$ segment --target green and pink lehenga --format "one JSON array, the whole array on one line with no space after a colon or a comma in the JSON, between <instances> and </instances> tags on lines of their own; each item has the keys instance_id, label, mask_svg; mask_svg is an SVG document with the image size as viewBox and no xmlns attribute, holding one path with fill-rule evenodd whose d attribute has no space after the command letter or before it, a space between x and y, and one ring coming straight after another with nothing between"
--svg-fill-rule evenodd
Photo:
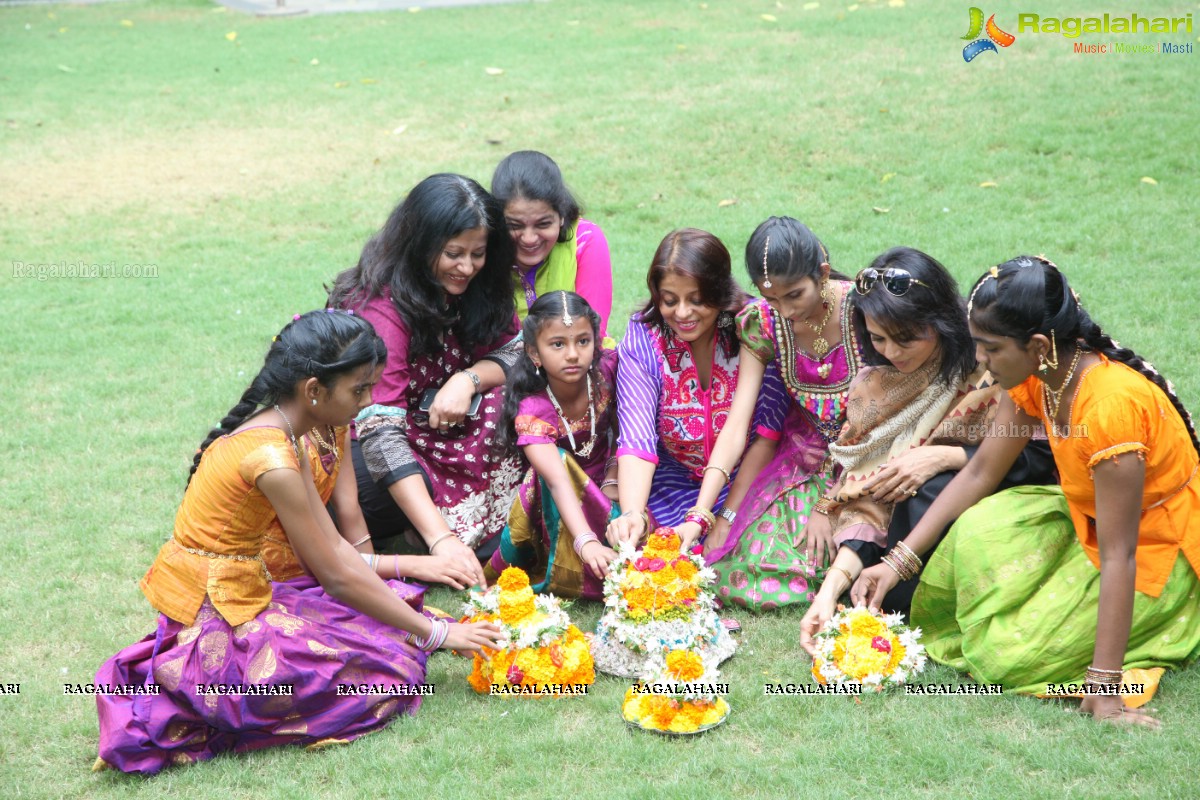
<instances>
[{"instance_id":1,"label":"green and pink lehenga","mask_svg":"<svg viewBox=\"0 0 1200 800\"><path fill-rule=\"evenodd\" d=\"M721 602L757 611L807 604L813 597L818 572L806 559L800 539L812 507L831 482L828 454L829 444L837 439L845 417L848 387L861 365L861 351L851 324L850 291L845 289L841 303L841 341L820 359L796 347L790 324L775 312L764 299L750 304L737 316L741 345L767 365L767 371L778 370L790 401L776 455L751 484L726 542L706 557L719 577L714 587Z\"/></svg>"}]
</instances>

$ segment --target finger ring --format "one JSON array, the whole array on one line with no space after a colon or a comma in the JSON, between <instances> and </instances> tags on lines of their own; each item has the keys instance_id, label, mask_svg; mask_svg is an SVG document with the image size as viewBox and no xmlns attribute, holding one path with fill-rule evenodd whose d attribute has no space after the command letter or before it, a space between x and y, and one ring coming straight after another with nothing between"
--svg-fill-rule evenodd
<instances>
[{"instance_id":1,"label":"finger ring","mask_svg":"<svg viewBox=\"0 0 1200 800\"><path fill-rule=\"evenodd\" d=\"M909 491L909 495L911 496L915 496L919 493L917 489L913 489Z\"/></svg>"}]
</instances>

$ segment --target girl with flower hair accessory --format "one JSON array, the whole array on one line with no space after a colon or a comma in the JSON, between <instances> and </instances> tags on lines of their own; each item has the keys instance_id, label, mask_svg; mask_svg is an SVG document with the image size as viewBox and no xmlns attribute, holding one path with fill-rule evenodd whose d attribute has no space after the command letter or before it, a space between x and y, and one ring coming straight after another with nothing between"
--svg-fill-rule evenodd
<instances>
[{"instance_id":1,"label":"girl with flower hair accessory","mask_svg":"<svg viewBox=\"0 0 1200 800\"><path fill-rule=\"evenodd\" d=\"M560 291L540 296L531 307L523 325L524 356L514 365L507 390L498 445L511 451L519 448L530 465L512 506L509 521L489 564L489 578L514 565L529 573L534 592L552 592L559 596L601 599L609 564L617 556L598 536L616 512L617 461L610 457L616 422L615 398L616 354L599 346L600 319L584 299L574 292Z\"/></svg>"},{"instance_id":2,"label":"girl with flower hair accessory","mask_svg":"<svg viewBox=\"0 0 1200 800\"><path fill-rule=\"evenodd\" d=\"M357 266L338 275L330 294L329 306L352 309L371 323L388 346L388 358L372 404L358 417L352 450L359 482L359 500L372 537L377 540L413 529L432 554L447 557L471 576L471 584L483 584L482 563L494 550L520 476L517 458L497 458L490 445L500 413L506 372L520 355L509 274L513 243L504 228L502 205L476 182L460 175L436 174L421 181L392 213L383 228L366 244Z\"/></svg>"},{"instance_id":3,"label":"girl with flower hair accessory","mask_svg":"<svg viewBox=\"0 0 1200 800\"><path fill-rule=\"evenodd\" d=\"M772 217L757 227L746 247L746 268L763 298L747 305L737 318L740 343L739 378L729 417L711 453L697 502L698 509L713 508L730 471L742 456L759 392L771 372L782 382L788 397L780 442L773 458L755 477L732 523L717 518L705 544L706 558L718 575L716 592L722 603L760 610L807 604L812 598L811 578L820 576L833 548L831 539L805 535L814 503L829 486L834 473L828 450L843 425L848 386L861 365L861 346L851 326L851 285L845 277L831 270L827 248L806 225L790 217ZM704 521L683 523L677 529L687 548L701 536Z\"/></svg>"},{"instance_id":4,"label":"girl with flower hair accessory","mask_svg":"<svg viewBox=\"0 0 1200 800\"><path fill-rule=\"evenodd\" d=\"M97 695L100 732L98 768L113 767L127 772L154 773L169 765L205 760L223 752L244 752L288 743L318 747L332 739L347 741L384 726L398 713L416 711L419 696L341 696L341 684L370 683L416 686L424 681L426 654L442 646L470 651L497 644L500 629L488 624L449 624L422 614L422 590L397 581L380 580L330 520L300 436L323 441L335 463L344 452L346 427L369 401L386 355L384 344L365 320L346 314L317 311L295 318L274 338L261 370L239 400L199 447L172 534L141 581L142 590L159 613L157 632L119 652L100 667L94 680L100 685L157 687L140 695ZM269 572L264 540L284 536L311 573L284 579Z\"/></svg>"},{"instance_id":5,"label":"girl with flower hair accessory","mask_svg":"<svg viewBox=\"0 0 1200 800\"><path fill-rule=\"evenodd\" d=\"M551 158L537 151L517 151L504 158L496 168L492 180L491 192L504 206L504 220L515 249L513 265L513 292L518 316L523 320L535 299L549 292L567 290L580 294L600 317L600 335L604 338L612 304L612 270L608 244L599 226L583 218L579 202L565 184L559 167Z\"/></svg>"},{"instance_id":6,"label":"girl with flower hair accessory","mask_svg":"<svg viewBox=\"0 0 1200 800\"><path fill-rule=\"evenodd\" d=\"M1060 270L1043 257L1020 256L988 271L973 287L968 308L970 329L979 357L1006 391L991 435L902 543L915 558L930 558L913 601L913 621L923 628L930 658L970 672L976 680L1024 693L1051 694L1062 684L1084 684L1082 710L1098 720L1158 727L1158 719L1141 707L1154 693L1163 670L1182 666L1200 654L1200 486L1196 479L1200 451L1192 421L1168 382L1142 357L1116 343L1085 311ZM1038 422L1046 426L1062 489L1019 487L980 501L1014 460ZM863 571L851 596L877 606L897 580L896 573L885 564ZM957 522L932 557L928 556L937 531L956 518Z\"/></svg>"}]
</instances>

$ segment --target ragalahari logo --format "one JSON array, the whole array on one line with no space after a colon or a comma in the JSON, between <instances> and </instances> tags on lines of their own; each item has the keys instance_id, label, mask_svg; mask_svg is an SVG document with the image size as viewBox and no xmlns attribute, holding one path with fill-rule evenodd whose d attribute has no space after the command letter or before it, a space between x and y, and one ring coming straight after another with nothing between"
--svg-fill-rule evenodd
<instances>
[{"instance_id":1,"label":"ragalahari logo","mask_svg":"<svg viewBox=\"0 0 1200 800\"><path fill-rule=\"evenodd\" d=\"M988 18L985 27L983 10L972 6L969 11L970 17L970 27L968 33L961 38L965 40L973 40L963 48L963 57L966 62L970 62L981 53L990 51L998 53L997 45L1007 48L1016 41L1014 36L1002 30L995 24L995 14ZM980 38L980 34L986 30L986 37Z\"/></svg>"}]
</instances>

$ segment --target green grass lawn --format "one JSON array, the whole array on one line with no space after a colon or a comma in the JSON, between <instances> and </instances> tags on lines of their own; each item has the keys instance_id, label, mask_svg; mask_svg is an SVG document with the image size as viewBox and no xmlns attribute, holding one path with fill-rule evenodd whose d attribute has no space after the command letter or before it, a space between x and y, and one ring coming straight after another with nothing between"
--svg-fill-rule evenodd
<instances>
[{"instance_id":1,"label":"green grass lawn","mask_svg":"<svg viewBox=\"0 0 1200 800\"><path fill-rule=\"evenodd\" d=\"M245 389L274 333L294 314L323 304L323 284L348 265L409 186L433 171L459 171L488 183L495 163L513 149L551 153L611 243L615 275L614 332L644 297L644 273L659 239L676 226L698 226L723 237L739 264L749 232L771 213L804 219L828 245L834 266L851 274L891 245L910 244L936 255L964 284L1011 255L1044 252L1066 271L1095 318L1171 376L1186 404L1200 410L1200 371L1194 366L1198 172L1196 81L1200 56L1080 56L1061 35L1019 34L1013 47L963 63L967 3L770 0L552 2L259 21L195 0L0 8L0 284L3 288L0 443L0 683L21 682L20 696L0 696L0 796L41 798L697 797L1191 797L1200 709L1200 669L1168 675L1155 703L1165 724L1160 735L1101 727L1054 704L1019 698L764 698L762 683L804 679L796 613L740 618L743 647L726 668L734 713L723 728L692 740L671 740L627 730L618 713L625 684L603 676L585 700L511 703L474 697L465 683L468 663L439 654L429 668L438 693L418 713L348 747L316 754L280 749L167 772L152 780L89 772L98 733L93 701L61 695L61 683L87 681L107 656L153 630L154 614L136 584L170 530L195 446ZM158 277L85 280L17 277L22 264L154 265ZM1085 15L1152 10L1094 0ZM592 628L599 609L576 606L577 623ZM452 592L435 591L432 603L457 611ZM1130 36L1127 42L1192 41L1187 37ZM1015 34L1015 10L996 20Z\"/></svg>"}]
</instances>

